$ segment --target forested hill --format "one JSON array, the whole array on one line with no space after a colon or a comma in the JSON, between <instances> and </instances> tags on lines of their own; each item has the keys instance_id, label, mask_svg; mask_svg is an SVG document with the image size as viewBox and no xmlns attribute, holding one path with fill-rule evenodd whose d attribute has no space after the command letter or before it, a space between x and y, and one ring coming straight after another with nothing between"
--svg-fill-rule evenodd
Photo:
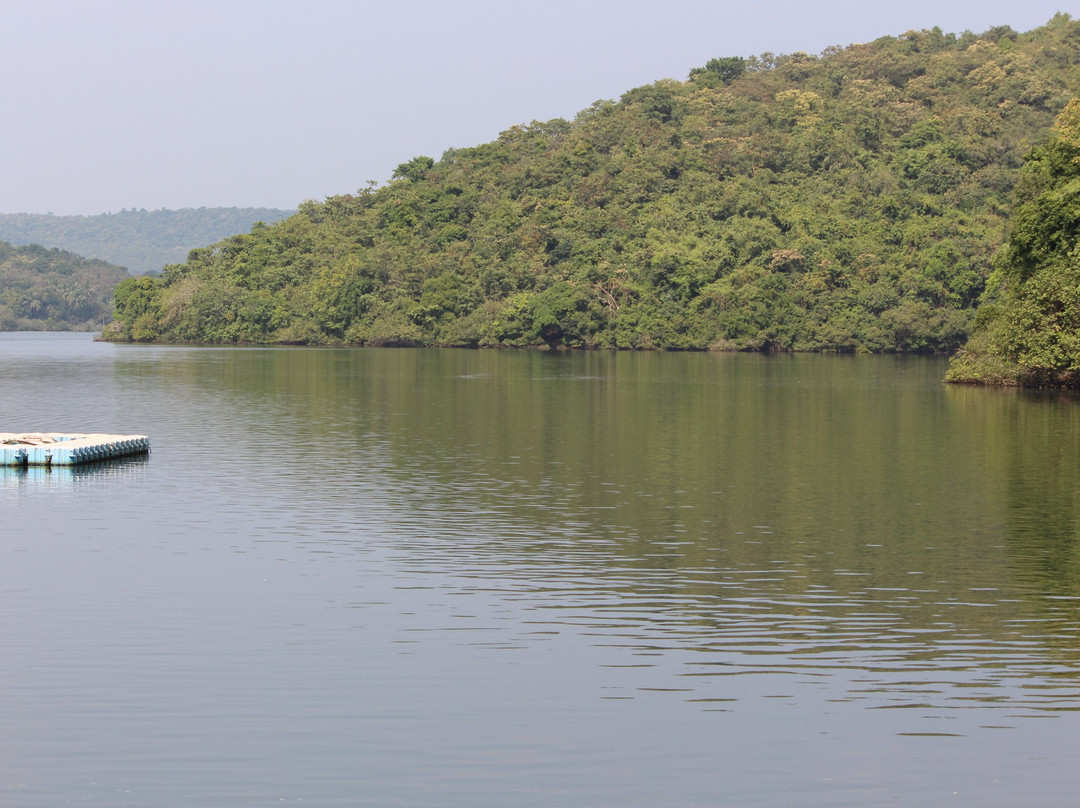
<instances>
[{"instance_id":1,"label":"forested hill","mask_svg":"<svg viewBox=\"0 0 1080 808\"><path fill-rule=\"evenodd\" d=\"M88 216L62 216L20 213L0 214L0 239L16 245L38 244L58 248L127 267L134 275L160 271L163 266L185 260L190 249L208 244L238 233L245 233L257 222L276 222L290 215L295 211L266 208L206 208L175 210L132 210Z\"/></svg>"},{"instance_id":2,"label":"forested hill","mask_svg":"<svg viewBox=\"0 0 1080 808\"><path fill-rule=\"evenodd\" d=\"M575 118L511 127L490 144L447 150L439 160L421 156L400 165L388 186L301 204L298 215L193 252L187 262L169 267L160 279L131 279L119 286L111 338L166 341L340 344L533 345L656 348L881 351L949 351L963 343L992 261L1006 234L1011 195L1026 153L1041 140L1080 84L1080 24L1059 14L1041 29L1022 34L1002 26L979 34L918 31L811 55L721 57L693 70L686 81L664 80L628 91L616 102L598 102Z\"/></svg>"},{"instance_id":3,"label":"forested hill","mask_svg":"<svg viewBox=\"0 0 1080 808\"><path fill-rule=\"evenodd\" d=\"M27 330L99 330L111 317L113 293L118 283L130 275L125 268L55 249L47 249L38 245L15 247L0 240L0 331Z\"/></svg>"},{"instance_id":4,"label":"forested hill","mask_svg":"<svg viewBox=\"0 0 1080 808\"><path fill-rule=\"evenodd\" d=\"M962 383L1080 388L1080 230L1080 98L1074 98L1059 116L1049 137L1030 154L1016 193L1017 206L1013 216L1009 238L995 257L995 268L988 284L987 300L979 309L969 343L952 358L946 380Z\"/></svg>"}]
</instances>

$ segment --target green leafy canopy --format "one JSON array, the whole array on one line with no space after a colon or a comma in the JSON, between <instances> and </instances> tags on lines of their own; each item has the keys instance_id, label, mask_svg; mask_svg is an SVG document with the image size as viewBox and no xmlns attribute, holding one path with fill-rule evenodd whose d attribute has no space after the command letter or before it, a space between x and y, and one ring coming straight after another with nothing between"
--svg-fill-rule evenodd
<instances>
[{"instance_id":1,"label":"green leafy canopy","mask_svg":"<svg viewBox=\"0 0 1080 808\"><path fill-rule=\"evenodd\" d=\"M56 249L47 249L38 245L16 247L0 240L0 331L27 330L97 330L111 318L113 290L129 274L124 268Z\"/></svg>"},{"instance_id":2,"label":"green leafy canopy","mask_svg":"<svg viewBox=\"0 0 1080 808\"><path fill-rule=\"evenodd\" d=\"M991 287L995 304L984 307L968 345L952 360L947 379L958 382L1080 388L1080 165L1080 99L1073 99L1059 116L1048 141L1031 152L1017 193L1019 204L1013 220L1011 235L997 256Z\"/></svg>"}]
</instances>

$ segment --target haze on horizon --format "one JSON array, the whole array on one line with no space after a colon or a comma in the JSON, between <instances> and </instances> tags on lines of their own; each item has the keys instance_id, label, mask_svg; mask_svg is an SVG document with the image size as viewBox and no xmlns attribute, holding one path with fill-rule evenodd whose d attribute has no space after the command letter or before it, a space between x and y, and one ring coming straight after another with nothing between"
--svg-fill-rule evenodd
<instances>
[{"instance_id":1,"label":"haze on horizon","mask_svg":"<svg viewBox=\"0 0 1080 808\"><path fill-rule=\"evenodd\" d=\"M598 99L617 99L624 91L664 78L685 79L690 69L716 57L821 50L937 26L949 34L1007 25L1021 32L1043 25L1062 8L1059 0L1031 0L1023 4L993 0L956 0L948 4L918 0L876 7L859 0L827 0L819 4L780 0L756 4L723 0L676 0L662 5L642 0L560 0L525 6L490 0L421 1L402 6L363 1L197 0L180 4L148 0L105 0L91 4L65 0L42 0L5 9L5 44L0 57L7 79L0 93L7 124L0 129L0 211L89 215L129 208L242 207L294 208L300 201L356 191L369 181L386 182L396 165L422 153L437 159L445 149L487 143L513 124L575 115Z\"/></svg>"}]
</instances>

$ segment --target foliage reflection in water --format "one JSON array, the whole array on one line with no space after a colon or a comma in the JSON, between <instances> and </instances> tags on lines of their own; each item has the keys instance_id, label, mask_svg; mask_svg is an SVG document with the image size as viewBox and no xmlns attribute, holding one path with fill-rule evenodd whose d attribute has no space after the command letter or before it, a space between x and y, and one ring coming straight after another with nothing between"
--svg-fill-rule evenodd
<instances>
[{"instance_id":1,"label":"foliage reflection in water","mask_svg":"<svg viewBox=\"0 0 1080 808\"><path fill-rule=\"evenodd\" d=\"M931 806L964 795L982 805L1061 802L1074 786L1067 764L1080 704L1077 401L1068 396L945 388L944 361L924 358L131 348L46 340L0 343L0 374L25 380L0 392L5 412L36 412L45 421L18 428L87 426L146 431L155 443L151 460L69 476L0 476L3 512L48 525L49 551L27 533L6 540L5 645L12 652L10 726L40 739L11 752L21 805L106 798L71 770L133 790L128 804L152 804L151 793L188 793L190 804L260 804L260 797L319 804L612 804L873 805L905 800ZM68 402L35 397L62 384L72 392Z\"/></svg>"}]
</instances>

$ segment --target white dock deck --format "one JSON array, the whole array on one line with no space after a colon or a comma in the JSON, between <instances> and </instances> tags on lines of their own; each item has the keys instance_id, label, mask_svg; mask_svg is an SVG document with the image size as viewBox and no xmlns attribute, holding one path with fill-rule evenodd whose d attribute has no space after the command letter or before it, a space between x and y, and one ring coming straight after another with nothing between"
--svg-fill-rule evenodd
<instances>
[{"instance_id":1,"label":"white dock deck","mask_svg":"<svg viewBox=\"0 0 1080 808\"><path fill-rule=\"evenodd\" d=\"M95 433L0 433L0 466L69 466L135 455L148 454L150 450L149 437L142 435L119 435Z\"/></svg>"}]
</instances>

